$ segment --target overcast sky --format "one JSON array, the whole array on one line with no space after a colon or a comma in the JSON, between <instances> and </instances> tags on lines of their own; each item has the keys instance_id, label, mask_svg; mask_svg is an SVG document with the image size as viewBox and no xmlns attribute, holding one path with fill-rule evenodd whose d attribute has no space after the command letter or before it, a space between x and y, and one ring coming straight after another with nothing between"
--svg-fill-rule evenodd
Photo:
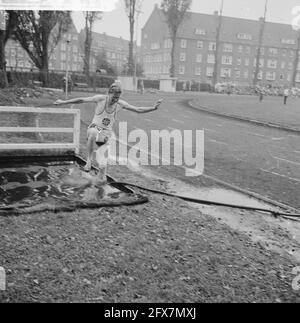
<instances>
[{"instance_id":1,"label":"overcast sky","mask_svg":"<svg viewBox=\"0 0 300 323\"><path fill-rule=\"evenodd\" d=\"M114 11L103 13L103 19L97 23L93 30L100 33L104 32L110 35L118 37L120 36L125 39L129 39L129 26L128 19L125 13L124 6L124 0L119 0ZM224 0L224 15L228 16L252 19L257 19L263 15L265 0ZM300 0L269 0L269 6L267 20L269 21L290 24L295 16L291 13L293 8L299 6L299 14L300 12ZM221 0L193 0L193 4L191 10L195 12L211 14L220 8ZM143 0L142 10L143 12L139 17L139 39L140 37L140 29L144 26L150 15L156 3L160 4L162 0ZM78 12L73 14L75 24L80 31L84 26L83 14Z\"/></svg>"}]
</instances>

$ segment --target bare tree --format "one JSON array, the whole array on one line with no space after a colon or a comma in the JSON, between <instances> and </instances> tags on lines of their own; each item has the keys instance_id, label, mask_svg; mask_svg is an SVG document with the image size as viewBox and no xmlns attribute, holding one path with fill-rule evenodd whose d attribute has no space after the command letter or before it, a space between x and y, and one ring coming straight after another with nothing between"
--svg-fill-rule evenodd
<instances>
[{"instance_id":1,"label":"bare tree","mask_svg":"<svg viewBox=\"0 0 300 323\"><path fill-rule=\"evenodd\" d=\"M221 0L220 14L216 17L218 18L216 34L216 40L215 57L215 61L213 75L213 83L214 89L218 79L218 74L220 55L220 51L221 43L220 45L222 27L223 23L223 16L224 0Z\"/></svg>"},{"instance_id":2,"label":"bare tree","mask_svg":"<svg viewBox=\"0 0 300 323\"><path fill-rule=\"evenodd\" d=\"M89 83L90 77L90 62L91 56L92 40L93 42L92 36L93 28L96 21L101 19L102 18L101 14L103 14L100 12L90 11L86 11L85 14L85 30L84 51L84 56L83 61L84 59L84 71L86 78L86 82Z\"/></svg>"},{"instance_id":3,"label":"bare tree","mask_svg":"<svg viewBox=\"0 0 300 323\"><path fill-rule=\"evenodd\" d=\"M15 11L7 11L2 13L3 14L2 19L4 20L3 23L2 29L0 31L0 88L4 88L8 86L8 83L6 71L6 63L5 50L5 46L8 40L12 35L14 31L17 24L17 12Z\"/></svg>"},{"instance_id":4,"label":"bare tree","mask_svg":"<svg viewBox=\"0 0 300 323\"><path fill-rule=\"evenodd\" d=\"M166 21L168 25L171 37L172 43L171 55L171 59L170 76L175 78L175 54L176 42L178 31L180 26L183 22L185 18L187 12L190 8L193 0L163 0L161 4L161 8L166 18Z\"/></svg>"},{"instance_id":5,"label":"bare tree","mask_svg":"<svg viewBox=\"0 0 300 323\"><path fill-rule=\"evenodd\" d=\"M259 39L256 58L256 63L254 75L253 85L256 86L259 80L258 79L260 68L261 53L263 45L264 34L265 32L266 20L268 5L268 0L266 0L265 5L264 17L260 19L260 26Z\"/></svg>"},{"instance_id":6,"label":"bare tree","mask_svg":"<svg viewBox=\"0 0 300 323\"><path fill-rule=\"evenodd\" d=\"M296 86L298 70L298 66L300 59L300 28L298 32L297 43L297 51L296 49L295 57L293 65L293 74L291 83L292 87L294 87Z\"/></svg>"},{"instance_id":7,"label":"bare tree","mask_svg":"<svg viewBox=\"0 0 300 323\"><path fill-rule=\"evenodd\" d=\"M62 35L67 32L72 22L70 12L60 11L18 11L17 24L13 35L27 53L28 55L35 65L40 71L42 80L45 86L48 84L48 75L49 59L51 52L50 48L55 47L60 40ZM57 35L51 35L53 31Z\"/></svg>"},{"instance_id":8,"label":"bare tree","mask_svg":"<svg viewBox=\"0 0 300 323\"><path fill-rule=\"evenodd\" d=\"M136 14L140 11L143 0L124 0L126 13L129 19L130 29L130 38L129 47L128 68L128 74L132 76L133 75L134 75L135 66L134 55L134 32L135 28Z\"/></svg>"}]
</instances>

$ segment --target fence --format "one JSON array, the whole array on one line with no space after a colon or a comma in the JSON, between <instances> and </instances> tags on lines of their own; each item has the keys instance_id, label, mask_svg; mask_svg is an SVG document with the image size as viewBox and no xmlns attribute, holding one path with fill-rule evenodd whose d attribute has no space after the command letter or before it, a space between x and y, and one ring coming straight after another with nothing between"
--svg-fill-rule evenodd
<instances>
[{"instance_id":1,"label":"fence","mask_svg":"<svg viewBox=\"0 0 300 323\"><path fill-rule=\"evenodd\" d=\"M80 110L72 109L37 108L21 107L0 107L0 113L20 113L33 114L34 116L42 114L58 115L62 114L66 115L73 116L73 127L40 127L38 121L35 127L30 126L26 127L22 125L14 126L10 127L6 126L0 126L0 133L33 133L38 134L47 133L54 134L61 133L65 133L72 134L72 142L68 143L62 142L48 143L44 142L40 143L35 142L25 143L0 143L0 151L40 150L54 150L73 151L77 154L79 154L80 140Z\"/></svg>"}]
</instances>

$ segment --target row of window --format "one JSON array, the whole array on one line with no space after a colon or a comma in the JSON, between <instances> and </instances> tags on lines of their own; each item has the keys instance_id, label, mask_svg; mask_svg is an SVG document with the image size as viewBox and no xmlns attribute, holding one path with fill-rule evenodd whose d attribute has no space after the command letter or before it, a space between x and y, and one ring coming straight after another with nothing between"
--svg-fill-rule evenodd
<instances>
[{"instance_id":1,"label":"row of window","mask_svg":"<svg viewBox=\"0 0 300 323\"><path fill-rule=\"evenodd\" d=\"M277 56L280 52L282 56L286 56L289 55L290 57L294 57L294 50L290 50L284 49L279 50L278 48L261 48L261 55ZM238 45L236 48L237 52L240 53L251 54L251 47L249 46ZM222 51L225 52L233 52L234 50L234 45L229 43L227 43L222 45ZM172 43L171 39L165 39L164 42L164 47L165 49L169 49L172 47ZM208 50L211 51L216 51L216 42L209 42L208 45ZM180 44L180 48L186 49L189 42L185 39L181 39ZM151 46L150 46L152 50L156 50L160 49L160 43L158 42L154 42L156 43L151 43ZM202 41L198 41L197 40L196 45L198 49L203 49L204 47L204 42ZM256 53L257 49L255 49Z\"/></svg>"},{"instance_id":2,"label":"row of window","mask_svg":"<svg viewBox=\"0 0 300 323\"><path fill-rule=\"evenodd\" d=\"M247 40L251 41L253 38L254 37L250 34L244 33L237 33L236 36L237 39L242 40ZM294 39L285 38L281 38L281 43L283 44L290 45L294 45L296 44L296 40ZM200 35L202 36L207 34L207 31L204 29L200 27L196 28L195 28L194 32L196 35ZM144 34L144 39L148 39L148 35L146 34ZM166 44L165 42L165 46L168 46ZM164 48L168 48L170 47L166 47ZM169 41L171 40L166 40Z\"/></svg>"},{"instance_id":3,"label":"row of window","mask_svg":"<svg viewBox=\"0 0 300 323\"><path fill-rule=\"evenodd\" d=\"M159 54L151 56L152 55L148 55L144 57L144 63L156 63L167 62L171 61L171 57L170 53L165 53L161 55ZM279 66L278 60L274 59L266 59L266 67L268 68L277 69ZM233 65L233 56L222 55L222 65ZM289 62L281 61L280 65L281 70L287 68L291 70L293 67L293 63ZM208 54L207 59L207 64L215 64L215 54ZM203 63L203 54L197 54L195 58L195 63ZM183 51L179 56L180 62L185 62L187 59L187 54ZM250 66L250 58L244 58L244 66ZM241 66L243 60L240 56L236 60L236 65ZM264 68L265 63L265 59L261 58L259 66ZM256 58L253 61L253 66L256 67ZM300 63L298 67L300 68Z\"/></svg>"},{"instance_id":4,"label":"row of window","mask_svg":"<svg viewBox=\"0 0 300 323\"><path fill-rule=\"evenodd\" d=\"M232 69L226 68L221 68L220 72L220 76L223 78L229 78L233 77L237 79L243 78L248 79L250 74L248 70L243 71L237 70L234 71L234 75L232 75ZM266 80L272 81L276 80L276 72L272 72L268 71L265 75ZM207 67L206 70L206 76L208 77L212 77L214 72L214 68L212 67ZM202 71L201 67L197 67L194 72L195 76L200 76L202 75ZM185 70L185 66L179 66L179 73L180 75L184 75L186 71ZM259 80L263 79L263 75L264 75L263 71L260 71L258 75ZM288 73L286 77L287 81L291 81L291 73ZM280 77L279 75L280 80L284 80L284 74L280 74Z\"/></svg>"}]
</instances>

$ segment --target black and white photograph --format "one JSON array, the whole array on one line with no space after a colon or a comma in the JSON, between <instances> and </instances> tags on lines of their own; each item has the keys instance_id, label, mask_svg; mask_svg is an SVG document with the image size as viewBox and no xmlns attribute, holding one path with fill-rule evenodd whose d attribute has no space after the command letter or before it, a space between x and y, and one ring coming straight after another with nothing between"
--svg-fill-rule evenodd
<instances>
[{"instance_id":1,"label":"black and white photograph","mask_svg":"<svg viewBox=\"0 0 300 323\"><path fill-rule=\"evenodd\" d=\"M137 320L158 319L201 320L201 304L240 303L300 303L300 2L295 0L89 0L0 0L0 303L101 303L98 317L102 319Z\"/></svg>"}]
</instances>

